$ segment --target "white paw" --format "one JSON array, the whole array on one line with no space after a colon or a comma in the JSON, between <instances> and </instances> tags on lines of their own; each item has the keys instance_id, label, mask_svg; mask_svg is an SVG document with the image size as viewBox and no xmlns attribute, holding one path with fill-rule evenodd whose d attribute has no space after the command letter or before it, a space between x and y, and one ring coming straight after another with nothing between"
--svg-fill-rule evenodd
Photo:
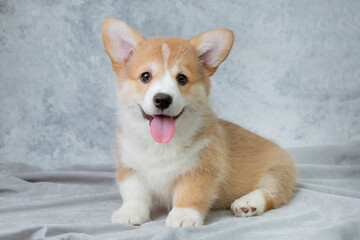
<instances>
[{"instance_id":1,"label":"white paw","mask_svg":"<svg viewBox=\"0 0 360 240\"><path fill-rule=\"evenodd\" d=\"M195 226L199 226L203 225L203 218L201 214L196 210L191 208L173 208L170 212L166 220L166 226L169 227L182 227Z\"/></svg>"},{"instance_id":2,"label":"white paw","mask_svg":"<svg viewBox=\"0 0 360 240\"><path fill-rule=\"evenodd\" d=\"M142 209L135 207L137 206L123 206L118 210L113 212L112 217L111 219L112 223L119 223L126 224L134 226L137 226L149 221L150 221L149 212L148 210L140 210Z\"/></svg>"},{"instance_id":3,"label":"white paw","mask_svg":"<svg viewBox=\"0 0 360 240\"><path fill-rule=\"evenodd\" d=\"M256 215L259 215L264 212L266 201L261 191L262 190L255 190L236 200L231 204L231 208L235 215L235 216L242 217L248 217Z\"/></svg>"}]
</instances>

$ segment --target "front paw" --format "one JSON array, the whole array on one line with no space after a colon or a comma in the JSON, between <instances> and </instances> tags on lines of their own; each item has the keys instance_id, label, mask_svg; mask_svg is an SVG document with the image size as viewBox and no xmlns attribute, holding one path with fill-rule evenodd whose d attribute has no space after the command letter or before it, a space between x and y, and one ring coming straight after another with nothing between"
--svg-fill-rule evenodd
<instances>
[{"instance_id":1,"label":"front paw","mask_svg":"<svg viewBox=\"0 0 360 240\"><path fill-rule=\"evenodd\" d=\"M112 223L118 223L127 224L133 226L138 226L146 222L150 221L149 212L148 210L142 210L139 208L135 206L123 206L118 210L113 212L112 217L111 219Z\"/></svg>"},{"instance_id":2,"label":"front paw","mask_svg":"<svg viewBox=\"0 0 360 240\"><path fill-rule=\"evenodd\" d=\"M169 227L182 227L195 226L199 226L203 225L203 221L204 217L201 214L201 213L194 209L190 208L173 208L170 212L166 220L166 226Z\"/></svg>"}]
</instances>

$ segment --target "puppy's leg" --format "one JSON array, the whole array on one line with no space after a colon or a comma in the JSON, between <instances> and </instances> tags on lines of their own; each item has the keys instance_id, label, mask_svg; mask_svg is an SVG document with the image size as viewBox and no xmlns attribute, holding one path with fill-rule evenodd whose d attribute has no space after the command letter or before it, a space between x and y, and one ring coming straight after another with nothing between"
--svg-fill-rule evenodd
<instances>
[{"instance_id":1,"label":"puppy's leg","mask_svg":"<svg viewBox=\"0 0 360 240\"><path fill-rule=\"evenodd\" d=\"M132 225L139 225L148 221L150 221L150 209L152 201L152 197L150 193L144 185L142 181L137 177L136 173L132 172L127 172L125 179L123 174L120 178L120 171L124 172L124 168L119 168L119 186L121 195L123 200L123 204L117 211L113 212L112 217L112 223L120 223Z\"/></svg>"},{"instance_id":2,"label":"puppy's leg","mask_svg":"<svg viewBox=\"0 0 360 240\"><path fill-rule=\"evenodd\" d=\"M232 210L236 216L244 217L248 217L261 214L265 211L270 209L279 207L279 206L288 202L291 198L293 193L293 189L295 184L295 172L294 167L286 165L271 167L263 176L260 180L258 184L258 188L253 191L234 201L231 206Z\"/></svg>"},{"instance_id":3,"label":"puppy's leg","mask_svg":"<svg viewBox=\"0 0 360 240\"><path fill-rule=\"evenodd\" d=\"M171 227L177 227L198 226L203 225L204 219L207 213L210 204L214 197L215 191L215 184L216 178L212 172L206 171L201 171L199 172L193 172L186 175L180 179L177 183L173 200L173 207L168 216L166 222L166 226Z\"/></svg>"}]
</instances>

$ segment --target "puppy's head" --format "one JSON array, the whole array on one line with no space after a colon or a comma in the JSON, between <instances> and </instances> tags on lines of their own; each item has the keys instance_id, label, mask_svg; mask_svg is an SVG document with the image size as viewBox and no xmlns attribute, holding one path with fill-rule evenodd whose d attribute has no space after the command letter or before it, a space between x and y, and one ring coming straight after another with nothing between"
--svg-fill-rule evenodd
<instances>
[{"instance_id":1,"label":"puppy's head","mask_svg":"<svg viewBox=\"0 0 360 240\"><path fill-rule=\"evenodd\" d=\"M210 89L210 82L209 78L226 58L230 51L233 41L233 34L230 30L220 29L207 32L187 41L182 39L174 38L151 38L146 40L132 28L118 20L110 18L105 20L103 27L103 37L106 53L110 56L113 68L117 75L118 79L121 103L137 120L141 119L147 125L149 121L151 135L156 141L162 143L169 142L174 135L176 123L186 116L190 117L196 115L207 102Z\"/></svg>"}]
</instances>

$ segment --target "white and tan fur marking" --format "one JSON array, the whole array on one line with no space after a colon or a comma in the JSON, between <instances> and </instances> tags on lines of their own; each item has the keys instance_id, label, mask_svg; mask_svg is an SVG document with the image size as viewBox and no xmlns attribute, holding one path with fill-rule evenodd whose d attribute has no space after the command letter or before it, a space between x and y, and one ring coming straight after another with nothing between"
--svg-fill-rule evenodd
<instances>
[{"instance_id":1,"label":"white and tan fur marking","mask_svg":"<svg viewBox=\"0 0 360 240\"><path fill-rule=\"evenodd\" d=\"M117 75L118 89L118 128L116 148L119 187L123 202L119 210L113 213L112 222L138 225L150 220L149 215L152 201L158 201L171 210L166 221L167 227L183 227L203 225L209 209L232 209L236 216L243 217L254 216L287 203L291 199L295 183L295 169L291 156L274 143L227 121L217 118L210 106L209 100L211 77L230 52L234 37L231 31L223 29L209 31L187 41L179 38L152 38L145 40L141 35L121 21L114 19L107 19L103 26L103 38L106 51L110 57L113 68ZM157 143L150 133L149 123L154 119L161 118L177 129L168 143ZM160 93L165 94L173 100L170 104L161 109L155 103L154 97ZM141 77L144 72L151 74L151 80L143 81ZM186 83L177 80L181 75L185 76Z\"/></svg>"},{"instance_id":2,"label":"white and tan fur marking","mask_svg":"<svg viewBox=\"0 0 360 240\"><path fill-rule=\"evenodd\" d=\"M168 45L165 43L163 43L162 46L162 52L164 60L164 63L165 71L169 70L168 69L168 62L170 54L170 50Z\"/></svg>"}]
</instances>

